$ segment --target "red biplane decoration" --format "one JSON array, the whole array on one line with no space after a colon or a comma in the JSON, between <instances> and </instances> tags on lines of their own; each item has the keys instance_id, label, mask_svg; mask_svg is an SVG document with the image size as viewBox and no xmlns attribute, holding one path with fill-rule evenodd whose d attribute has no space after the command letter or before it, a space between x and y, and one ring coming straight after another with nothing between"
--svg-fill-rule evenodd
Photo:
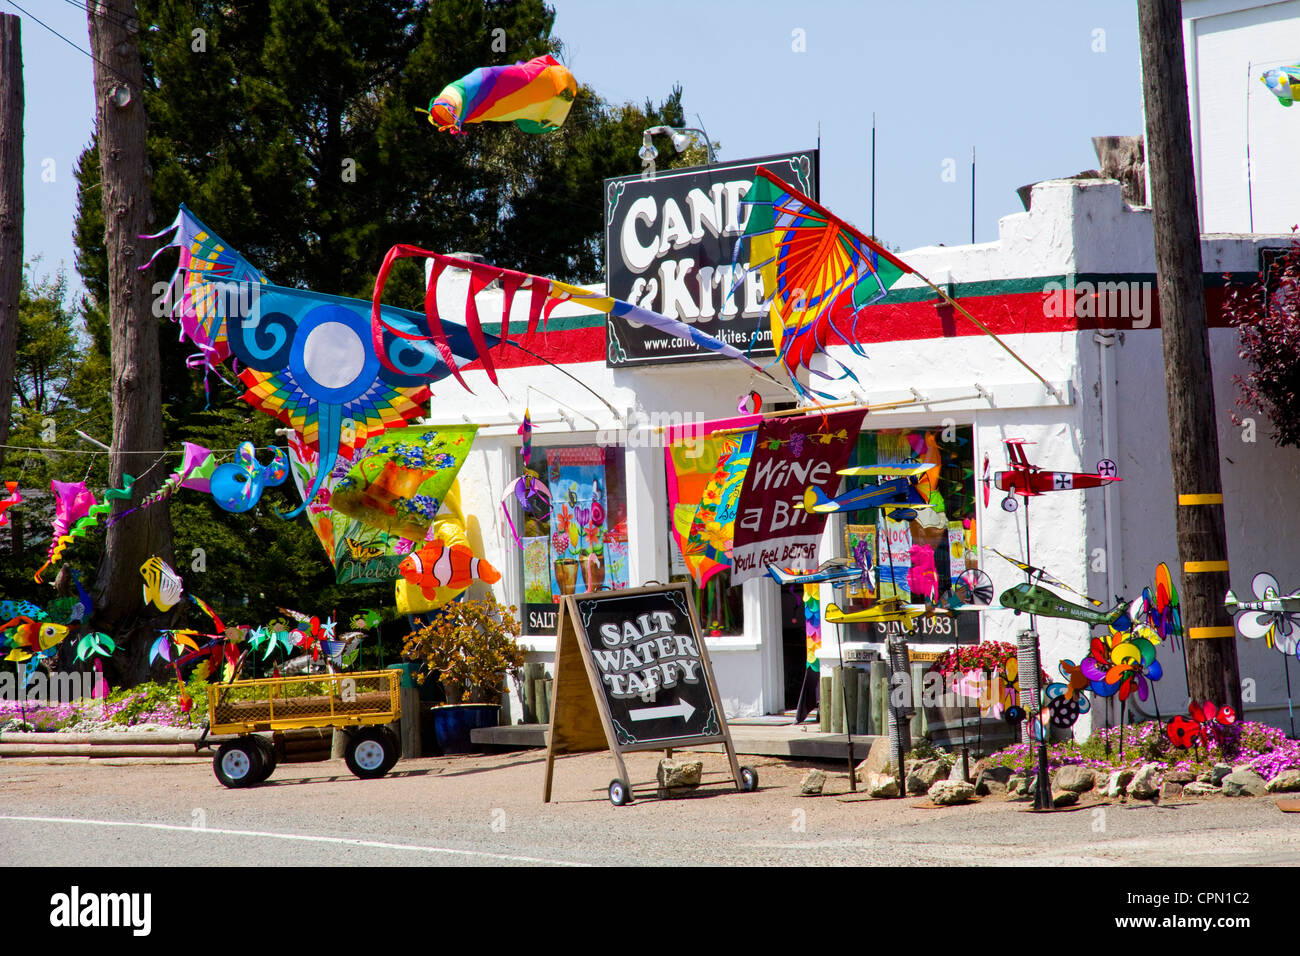
<instances>
[{"instance_id":1,"label":"red biplane decoration","mask_svg":"<svg viewBox=\"0 0 1300 956\"><path fill-rule=\"evenodd\" d=\"M1019 505L1015 495L1029 496L1052 492L1096 487L1119 480L1116 463L1108 458L1098 461L1096 473L1046 471L1028 462L1023 446L1031 443L1021 439L1003 439L1010 460L1011 470L997 472L990 476L990 457L985 454L982 480L984 487L984 505L988 506L993 485L1008 494L1001 504L1004 511L1014 512Z\"/></svg>"}]
</instances>

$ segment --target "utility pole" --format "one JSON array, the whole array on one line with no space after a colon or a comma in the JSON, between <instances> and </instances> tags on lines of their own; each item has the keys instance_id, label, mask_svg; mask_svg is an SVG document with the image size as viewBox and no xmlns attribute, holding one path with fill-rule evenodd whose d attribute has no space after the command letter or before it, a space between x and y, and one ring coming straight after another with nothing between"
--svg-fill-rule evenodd
<instances>
[{"instance_id":1,"label":"utility pole","mask_svg":"<svg viewBox=\"0 0 1300 956\"><path fill-rule=\"evenodd\" d=\"M9 14L0 14L0 466L3 464L10 431L14 372L23 263L23 229L24 219L23 180L23 121L24 99L20 17Z\"/></svg>"},{"instance_id":2,"label":"utility pole","mask_svg":"<svg viewBox=\"0 0 1300 956\"><path fill-rule=\"evenodd\" d=\"M1181 608L1185 630L1188 690L1193 700L1233 706L1240 715L1242 702L1234 628L1223 602L1229 579L1213 383L1210 361L1182 33L1181 4L1176 0L1137 0L1161 328L1170 431L1170 450L1175 494L1178 556L1182 567Z\"/></svg>"},{"instance_id":3,"label":"utility pole","mask_svg":"<svg viewBox=\"0 0 1300 956\"><path fill-rule=\"evenodd\" d=\"M87 5L90 41L94 60L95 102L108 273L111 342L113 427L109 486L120 489L125 473L139 477L155 463L155 457L130 453L163 449L158 323L152 312L147 275L136 268L149 260L138 236L149 231L150 201L142 70L138 44L139 27L134 0L91 0ZM118 665L120 680L132 685L147 676L147 648L157 623L144 620L138 568L154 554L173 561L172 527L167 507L142 509L108 527L106 552L97 583L102 624L113 626L125 655ZM160 483L163 469L136 484L136 495L146 494Z\"/></svg>"}]
</instances>

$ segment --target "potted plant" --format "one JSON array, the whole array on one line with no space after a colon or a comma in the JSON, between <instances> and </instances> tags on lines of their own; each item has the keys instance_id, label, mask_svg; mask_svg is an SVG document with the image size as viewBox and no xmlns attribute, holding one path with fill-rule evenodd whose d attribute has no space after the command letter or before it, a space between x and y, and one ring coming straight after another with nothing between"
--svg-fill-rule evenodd
<instances>
[{"instance_id":1,"label":"potted plant","mask_svg":"<svg viewBox=\"0 0 1300 956\"><path fill-rule=\"evenodd\" d=\"M931 666L923 685L923 704L932 742L937 746L958 747L962 746L963 726L967 746L981 752L990 745L1001 745L1017 739L1018 729L1005 719L1007 709L1018 704L1018 684L1015 664L1007 664L1016 657L1016 647L1008 642L988 641L979 644L959 646L942 654ZM1040 688L1049 682L1046 673L1040 673Z\"/></svg>"},{"instance_id":2,"label":"potted plant","mask_svg":"<svg viewBox=\"0 0 1300 956\"><path fill-rule=\"evenodd\" d=\"M445 693L447 703L433 710L434 730L442 753L465 753L471 750L470 729L498 724L501 691L507 674L516 675L524 663L525 653L516 640L522 629L515 608L500 605L490 593L481 599L453 601L432 612L430 623L406 636L403 657L423 664L417 679L421 684L436 670Z\"/></svg>"}]
</instances>

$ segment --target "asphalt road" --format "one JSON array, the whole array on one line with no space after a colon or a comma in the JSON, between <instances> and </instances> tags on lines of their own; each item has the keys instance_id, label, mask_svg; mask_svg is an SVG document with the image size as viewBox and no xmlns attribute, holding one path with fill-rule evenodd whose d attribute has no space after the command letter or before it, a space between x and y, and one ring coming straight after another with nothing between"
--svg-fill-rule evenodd
<instances>
[{"instance_id":1,"label":"asphalt road","mask_svg":"<svg viewBox=\"0 0 1300 956\"><path fill-rule=\"evenodd\" d=\"M923 797L880 802L847 793L847 777L833 772L825 795L809 799L797 793L805 765L769 759L749 760L759 770L759 791L739 794L729 784L706 786L690 798L655 800L653 785L628 806L613 807L605 792L615 770L607 753L567 757L557 762L553 803L541 803L545 754L532 751L511 754L403 761L384 779L364 781L350 775L341 761L280 766L268 782L256 788L229 791L217 782L208 763L0 760L0 860L6 865L67 866L370 866L651 865L1212 866L1297 865L1300 861L1300 814L1281 814L1273 798L1186 800L1158 806L1087 801L1077 810L1034 815L1021 803L992 798L957 808L925 809ZM658 755L634 754L627 759L635 783L653 781ZM706 772L726 770L721 755L705 754Z\"/></svg>"}]
</instances>

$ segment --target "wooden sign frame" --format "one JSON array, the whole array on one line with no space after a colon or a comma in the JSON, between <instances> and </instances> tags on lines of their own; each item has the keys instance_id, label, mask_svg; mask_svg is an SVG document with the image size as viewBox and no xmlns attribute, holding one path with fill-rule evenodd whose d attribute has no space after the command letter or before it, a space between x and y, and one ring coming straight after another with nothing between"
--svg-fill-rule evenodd
<instances>
[{"instance_id":1,"label":"wooden sign frame","mask_svg":"<svg viewBox=\"0 0 1300 956\"><path fill-rule=\"evenodd\" d=\"M618 777L610 784L610 799L617 804L631 802L633 786L622 754L633 752L676 749L709 744L723 745L737 790L756 790L757 777L753 769L739 765L688 584L680 583L613 591L608 590L563 596L559 607L551 708L551 722L547 750L543 802L550 802L555 756L609 750L613 756ZM627 743L620 743L591 644L578 605L585 600L604 601L680 591L702 667L703 675L718 726L718 732ZM618 800L620 783L623 799Z\"/></svg>"}]
</instances>

